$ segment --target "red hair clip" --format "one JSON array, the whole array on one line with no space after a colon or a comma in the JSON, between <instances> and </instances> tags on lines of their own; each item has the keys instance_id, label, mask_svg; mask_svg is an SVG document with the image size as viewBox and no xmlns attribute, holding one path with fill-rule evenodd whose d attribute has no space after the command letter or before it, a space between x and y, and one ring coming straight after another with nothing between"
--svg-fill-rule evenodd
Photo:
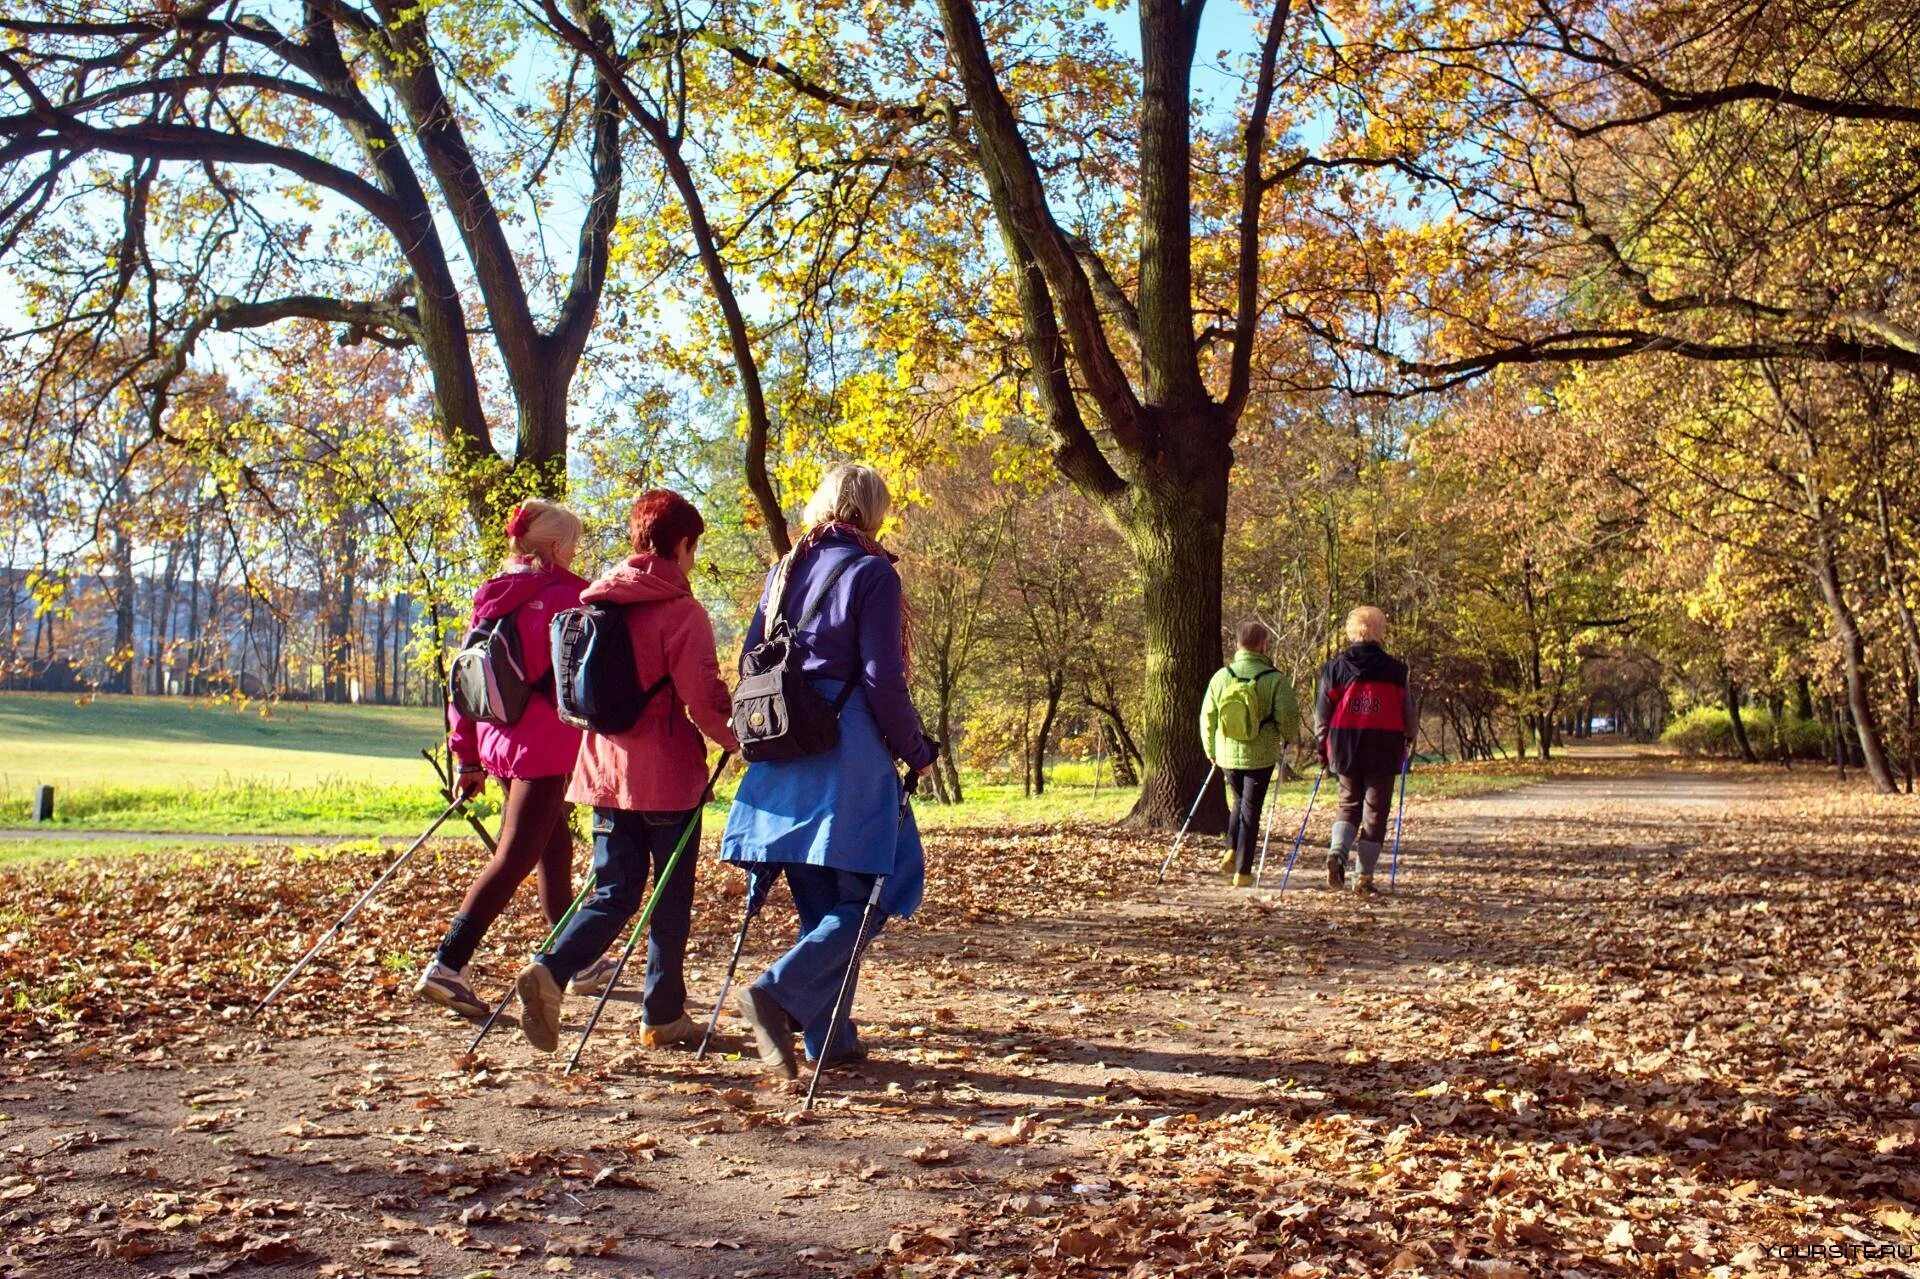
<instances>
[{"instance_id":1,"label":"red hair clip","mask_svg":"<svg viewBox=\"0 0 1920 1279\"><path fill-rule=\"evenodd\" d=\"M532 517L523 506L516 505L506 522L505 531L510 538L518 538L524 536L530 527Z\"/></svg>"}]
</instances>

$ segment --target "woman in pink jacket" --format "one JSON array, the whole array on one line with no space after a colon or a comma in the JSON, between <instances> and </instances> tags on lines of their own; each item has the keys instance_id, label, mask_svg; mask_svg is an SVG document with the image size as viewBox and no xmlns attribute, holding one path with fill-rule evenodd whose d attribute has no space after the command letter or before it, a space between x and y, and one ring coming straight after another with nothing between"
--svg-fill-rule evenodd
<instances>
[{"instance_id":1,"label":"woman in pink jacket","mask_svg":"<svg viewBox=\"0 0 1920 1279\"><path fill-rule=\"evenodd\" d=\"M636 500L629 518L634 556L581 592L584 601L623 605L640 688L668 680L629 730L615 735L586 734L567 797L593 807L596 890L550 949L522 970L517 980L524 1035L538 1048L550 1052L557 1046L562 987L579 992L578 972L609 948L639 907L651 877L656 883L684 831L693 830L650 922L643 1001L643 1043L650 1048L696 1041L700 1030L685 1013L684 951L689 931L707 772L705 737L732 752L738 746L729 724L730 695L720 676L711 620L688 584L704 522L694 505L669 490L652 490Z\"/></svg>"},{"instance_id":2,"label":"woman in pink jacket","mask_svg":"<svg viewBox=\"0 0 1920 1279\"><path fill-rule=\"evenodd\" d=\"M558 922L571 900L571 813L566 790L578 755L581 733L559 720L552 689L548 626L555 613L577 606L585 580L570 571L583 528L581 520L563 505L532 498L516 507L506 525L510 553L503 570L479 587L473 606L472 623L512 617L528 681L536 688L519 720L510 725L482 723L452 713L451 747L459 763L457 790L468 796L483 789L487 775L499 780L505 804L496 854L471 885L435 956L415 987L420 998L481 1020L491 1011L469 986L463 973L485 933L529 874L537 869L539 898L549 924ZM582 974L583 985L597 974Z\"/></svg>"}]
</instances>

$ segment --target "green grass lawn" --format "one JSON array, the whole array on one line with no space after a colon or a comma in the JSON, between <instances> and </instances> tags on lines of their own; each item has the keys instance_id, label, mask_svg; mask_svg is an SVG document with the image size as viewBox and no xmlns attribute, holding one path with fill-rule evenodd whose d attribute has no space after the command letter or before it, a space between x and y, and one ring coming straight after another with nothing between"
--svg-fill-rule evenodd
<instances>
[{"instance_id":1,"label":"green grass lawn","mask_svg":"<svg viewBox=\"0 0 1920 1279\"><path fill-rule=\"evenodd\" d=\"M5 694L0 703L0 826L27 824L34 788L42 783L55 786L57 825L126 831L347 834L389 833L424 824L438 809L431 771L418 752L441 741L438 711L428 708L226 704L173 699L103 696L84 701L63 695Z\"/></svg>"},{"instance_id":2,"label":"green grass lawn","mask_svg":"<svg viewBox=\"0 0 1920 1279\"><path fill-rule=\"evenodd\" d=\"M431 709L285 705L263 710L175 699L102 697L83 702L62 695L0 694L0 827L29 827L33 786L44 782L57 787L54 832L101 832L97 841L49 838L0 840L0 862L86 853L147 854L191 845L175 835L399 836L417 834L444 805L420 750L439 741L437 713ZM966 803L941 806L927 788L916 803L918 819L927 830L1032 828L1118 821L1131 809L1135 792L1095 783L1091 765L1060 763L1042 796L1022 796L1020 785L966 777ZM1408 791L1415 796L1455 795L1522 786L1540 774L1508 765L1416 767ZM1298 811L1311 783L1303 779L1274 787L1275 804ZM711 829L721 825L738 773L731 768L707 817ZM497 790L477 805L490 822L497 819Z\"/></svg>"},{"instance_id":3,"label":"green grass lawn","mask_svg":"<svg viewBox=\"0 0 1920 1279\"><path fill-rule=\"evenodd\" d=\"M392 784L418 781L427 769L417 752L440 742L443 733L437 709L254 703L246 707L185 699L101 696L83 702L66 695L0 693L0 790L21 791L43 783L78 791L103 786L176 788L254 782L283 786L310 786L333 781Z\"/></svg>"}]
</instances>

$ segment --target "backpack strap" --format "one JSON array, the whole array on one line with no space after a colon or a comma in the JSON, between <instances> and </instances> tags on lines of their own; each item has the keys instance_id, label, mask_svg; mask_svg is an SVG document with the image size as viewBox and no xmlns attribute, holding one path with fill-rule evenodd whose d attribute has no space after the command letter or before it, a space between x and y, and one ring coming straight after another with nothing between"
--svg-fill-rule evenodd
<instances>
[{"instance_id":1,"label":"backpack strap","mask_svg":"<svg viewBox=\"0 0 1920 1279\"><path fill-rule=\"evenodd\" d=\"M833 590L842 578L864 554L854 554L846 557L829 572L812 602L793 629L797 631L806 627L813 622L824 607Z\"/></svg>"},{"instance_id":2,"label":"backpack strap","mask_svg":"<svg viewBox=\"0 0 1920 1279\"><path fill-rule=\"evenodd\" d=\"M790 633L804 628L815 620L841 579L865 554L857 553L845 557L831 569L797 624L787 623L785 619L785 598L788 588L787 582L783 582L774 613L766 628L770 633L776 624L785 626ZM859 684L856 671L855 677L845 680L839 694L830 704L835 715L839 714ZM790 558L786 570L789 577L793 566Z\"/></svg>"},{"instance_id":3,"label":"backpack strap","mask_svg":"<svg viewBox=\"0 0 1920 1279\"><path fill-rule=\"evenodd\" d=\"M1269 724L1277 725L1277 695L1270 693L1268 712L1259 722L1262 728ZM1275 668L1271 668L1264 673L1278 677L1281 673ZM1254 682L1257 693L1263 675L1255 677Z\"/></svg>"},{"instance_id":4,"label":"backpack strap","mask_svg":"<svg viewBox=\"0 0 1920 1279\"><path fill-rule=\"evenodd\" d=\"M498 637L503 634L510 634L513 648L520 648L520 636L517 625L517 617L524 605L496 618L484 619L490 623L488 634ZM543 694L557 703L557 686L555 673L550 663L548 671L539 678L525 681L529 692L535 694ZM523 652L518 659L517 672L525 680L525 658ZM507 623L514 623L510 628Z\"/></svg>"}]
</instances>

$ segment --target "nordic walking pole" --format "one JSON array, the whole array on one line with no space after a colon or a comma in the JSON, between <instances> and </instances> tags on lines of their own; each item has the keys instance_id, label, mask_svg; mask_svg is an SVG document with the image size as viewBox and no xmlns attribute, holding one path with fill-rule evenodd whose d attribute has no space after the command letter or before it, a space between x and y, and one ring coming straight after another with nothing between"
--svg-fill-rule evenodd
<instances>
[{"instance_id":1,"label":"nordic walking pole","mask_svg":"<svg viewBox=\"0 0 1920 1279\"><path fill-rule=\"evenodd\" d=\"M876 907L887 876L877 876L862 913L853 948L842 984L831 1013L827 1035L814 1062L814 1069L803 1108L811 1111L827 1058L830 1054L839 1029L848 1011L849 997L866 939L872 914Z\"/></svg>"},{"instance_id":2,"label":"nordic walking pole","mask_svg":"<svg viewBox=\"0 0 1920 1279\"><path fill-rule=\"evenodd\" d=\"M421 754L432 766L441 783L442 795L451 800L454 796L454 778L436 753L428 748L423 748ZM497 852L496 842L477 815L468 810L463 814L472 828L491 854Z\"/></svg>"},{"instance_id":3,"label":"nordic walking pole","mask_svg":"<svg viewBox=\"0 0 1920 1279\"><path fill-rule=\"evenodd\" d=\"M1324 762L1318 773L1292 849L1285 867L1280 892L1284 895L1292 867L1303 843L1310 818L1318 793L1326 774Z\"/></svg>"},{"instance_id":4,"label":"nordic walking pole","mask_svg":"<svg viewBox=\"0 0 1920 1279\"><path fill-rule=\"evenodd\" d=\"M462 808L466 800L462 797L453 800L421 835L383 871L381 875L365 890L349 909L305 954L249 1012L247 1017L252 1018L268 1005L319 952L322 948L352 920L385 882L398 871L454 812Z\"/></svg>"},{"instance_id":5,"label":"nordic walking pole","mask_svg":"<svg viewBox=\"0 0 1920 1279\"><path fill-rule=\"evenodd\" d=\"M1399 795L1395 818L1395 832L1393 854L1390 869L1390 890L1397 880L1397 866L1400 852L1404 815L1406 787L1412 756L1410 749L1404 758L1399 783Z\"/></svg>"},{"instance_id":6,"label":"nordic walking pole","mask_svg":"<svg viewBox=\"0 0 1920 1279\"><path fill-rule=\"evenodd\" d=\"M588 1021L563 1073L570 1074L577 1066L584 1048L625 968L641 934L646 930L685 849L701 818L701 809L722 771L731 758L731 752L723 752L701 794L701 799L664 866L656 876L654 889L633 928L612 974L601 992Z\"/></svg>"},{"instance_id":7,"label":"nordic walking pole","mask_svg":"<svg viewBox=\"0 0 1920 1279\"><path fill-rule=\"evenodd\" d=\"M756 867L747 869L750 881L744 916L735 941L720 993L714 1004L699 1047L695 1054L695 1060L704 1060L722 1008L732 985L745 941L752 921L765 901L777 873L770 866L764 882L758 871L763 868Z\"/></svg>"},{"instance_id":8,"label":"nordic walking pole","mask_svg":"<svg viewBox=\"0 0 1920 1279\"><path fill-rule=\"evenodd\" d=\"M814 1067L803 1109L812 1110L823 1068L837 1038L839 1026L850 1010L850 994L867 937L869 924L882 892L887 876L877 876L861 915L859 926L842 984L831 1012L827 1034L814 1061ZM906 816L911 798L917 789L919 778L917 773L909 772L903 781L900 808L902 820Z\"/></svg>"},{"instance_id":9,"label":"nordic walking pole","mask_svg":"<svg viewBox=\"0 0 1920 1279\"><path fill-rule=\"evenodd\" d=\"M1270 802L1267 806L1258 862L1255 877L1255 887L1258 888L1264 872L1264 867L1267 856L1274 815L1278 803Z\"/></svg>"},{"instance_id":10,"label":"nordic walking pole","mask_svg":"<svg viewBox=\"0 0 1920 1279\"><path fill-rule=\"evenodd\" d=\"M594 875L590 872L583 886L563 915L552 927L536 951L536 956L547 952L561 932L574 917L584 900L596 887ZM477 1051L481 1043L503 1013L517 995L517 984L510 983L508 990L494 1007L466 1051L469 1055Z\"/></svg>"},{"instance_id":11,"label":"nordic walking pole","mask_svg":"<svg viewBox=\"0 0 1920 1279\"><path fill-rule=\"evenodd\" d=\"M1156 883L1163 883L1166 875L1182 843L1202 801L1209 788L1213 777L1218 770L1217 762L1210 761L1210 767L1205 780L1191 807L1161 868Z\"/></svg>"}]
</instances>

